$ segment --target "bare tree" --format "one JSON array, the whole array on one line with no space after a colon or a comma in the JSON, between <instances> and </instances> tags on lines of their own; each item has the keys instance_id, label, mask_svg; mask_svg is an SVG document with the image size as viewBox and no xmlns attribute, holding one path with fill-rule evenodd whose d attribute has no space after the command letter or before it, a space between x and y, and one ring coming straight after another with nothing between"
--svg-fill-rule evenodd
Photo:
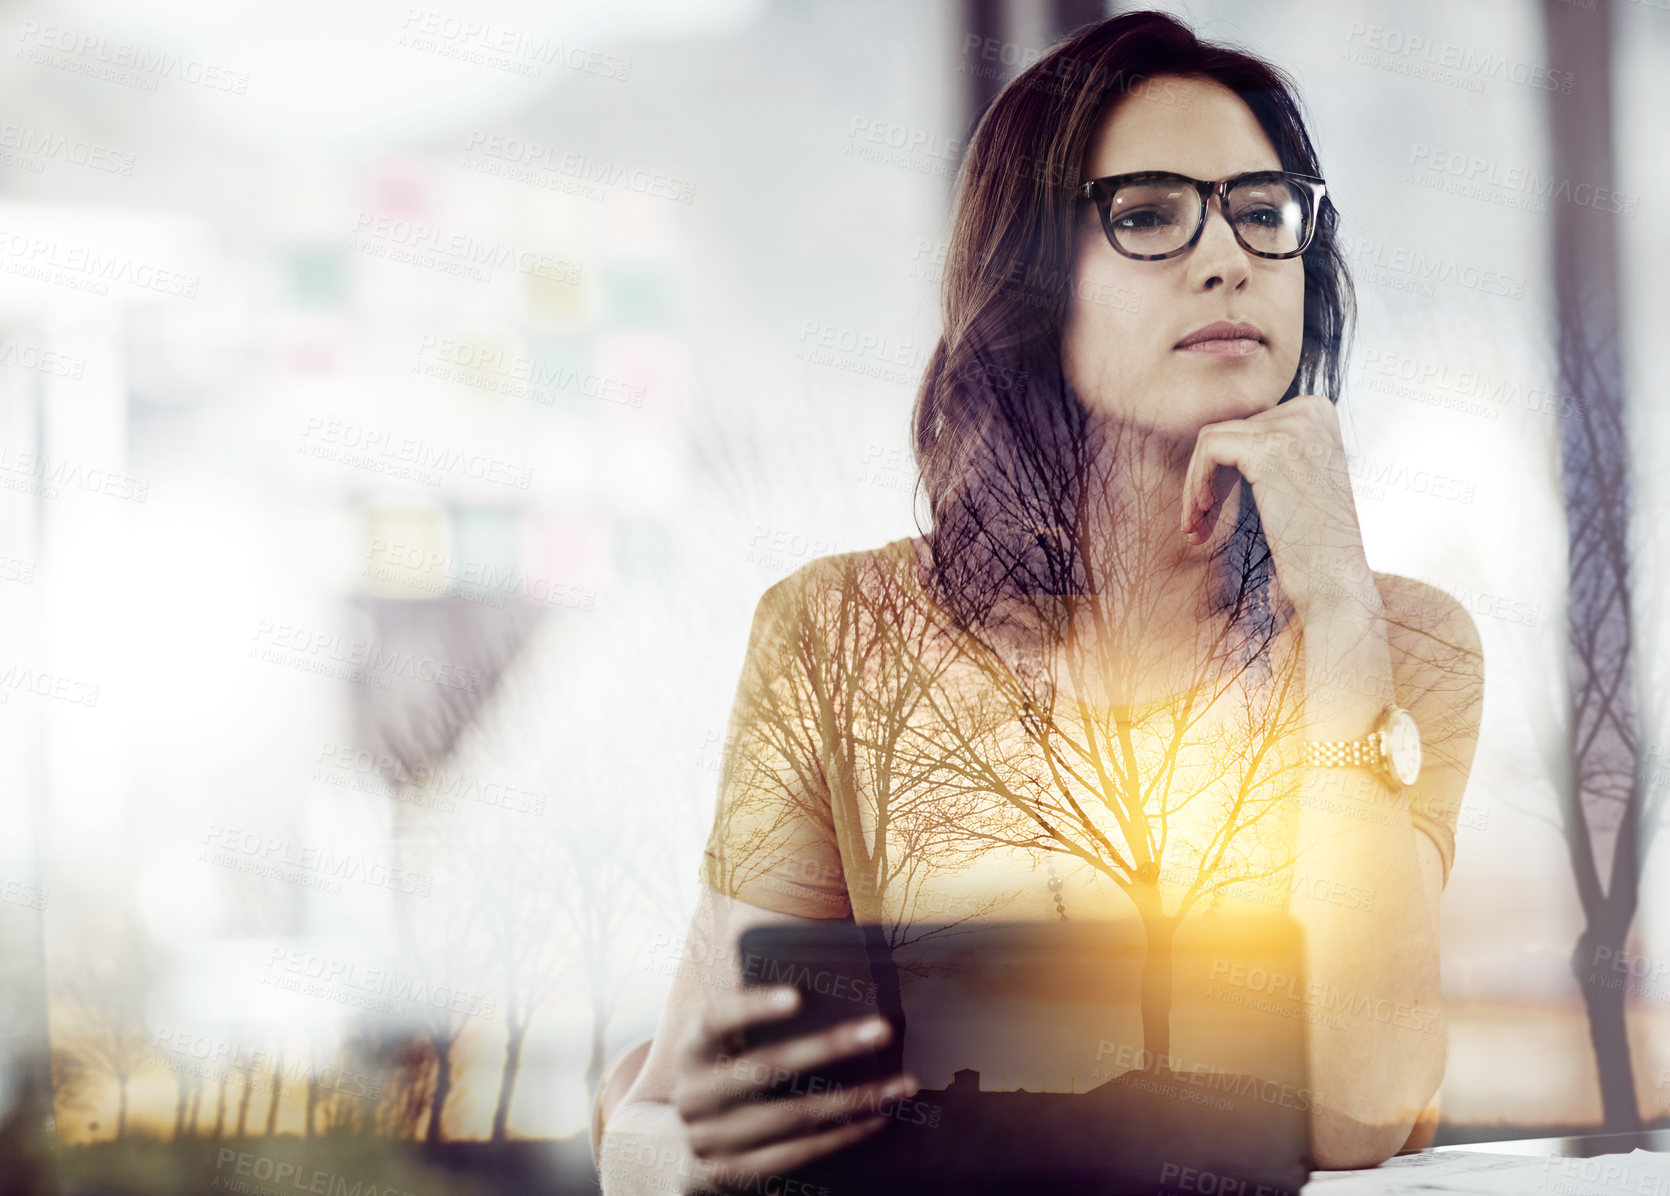
<instances>
[{"instance_id":1,"label":"bare tree","mask_svg":"<svg viewBox=\"0 0 1670 1196\"><path fill-rule=\"evenodd\" d=\"M70 1037L80 1058L114 1080L118 1089L115 1140L124 1140L128 1132L129 1086L148 1055L150 1043L146 1025L144 1004L149 988L150 977L138 928L128 927L111 931L105 951L81 956L77 973L59 992L60 1005L74 1027Z\"/></svg>"},{"instance_id":2,"label":"bare tree","mask_svg":"<svg viewBox=\"0 0 1670 1196\"><path fill-rule=\"evenodd\" d=\"M1631 436L1625 389L1617 221L1613 214L1565 202L1555 205L1549 221L1557 313L1560 392L1575 398L1576 416L1560 420L1561 469L1568 542L1567 662L1570 685L1570 770L1561 783L1568 852L1586 924L1570 957L1588 1017L1606 1129L1622 1132L1641 1128L1626 1018L1626 990L1609 984L1597 965L1624 949L1639 904L1641 870L1661 818L1660 800L1645 782L1635 674L1630 510ZM1584 12L1550 2L1542 6L1551 58L1576 81L1571 94L1548 108L1553 173L1607 187L1614 176L1612 126L1611 9L1604 5Z\"/></svg>"},{"instance_id":3,"label":"bare tree","mask_svg":"<svg viewBox=\"0 0 1670 1196\"><path fill-rule=\"evenodd\" d=\"M383 1062L379 1070L385 1079L375 1118L375 1128L380 1135L397 1140L415 1141L427 1118L432 1118L438 1071L437 1060L432 1042L422 1037L406 1037L387 1040L380 1053Z\"/></svg>"},{"instance_id":4,"label":"bare tree","mask_svg":"<svg viewBox=\"0 0 1670 1196\"><path fill-rule=\"evenodd\" d=\"M424 991L475 991L491 960L485 933L484 907L472 887L475 878L468 849L445 836L440 821L429 819L414 825L404 845L414 870L431 878L431 891L427 897L402 900L395 905L397 938L406 969ZM422 1000L413 1023L434 1064L424 1141L433 1147L445 1139L445 1111L454 1088L454 1052L473 1014L466 1002Z\"/></svg>"},{"instance_id":5,"label":"bare tree","mask_svg":"<svg viewBox=\"0 0 1670 1196\"><path fill-rule=\"evenodd\" d=\"M304 1134L307 1139L316 1137L316 1119L322 1094L322 1087L320 1073L320 1043L315 1039L310 1039L308 1046L308 1071L305 1083Z\"/></svg>"},{"instance_id":6,"label":"bare tree","mask_svg":"<svg viewBox=\"0 0 1670 1196\"><path fill-rule=\"evenodd\" d=\"M1195 620L1151 549L1107 529L1174 525L1177 513L1151 511L1152 496L1112 475L1113 463L1141 451L1115 440L1143 434L1111 426L1073 455L1034 454L1015 471L1033 484L985 492L932 544L942 587L910 545L897 556L857 552L820 560L762 598L726 747L719 825L724 854L709 875L738 892L786 873L848 892L856 918L890 924L895 943L907 941L937 874L961 870L996 848L1038 861L1054 856L1076 860L1127 897L1145 927L1148 950L1141 991L1145 1049L1154 1063L1169 1055L1173 939L1194 909L1259 898L1291 876L1304 849L1295 840L1294 808L1301 795L1305 711L1302 631L1280 587L1245 483L1237 523L1215 564L1216 593L1198 596L1208 614ZM1460 648L1435 642L1425 686L1459 685ZM1167 621L1189 625L1197 638L1179 650L1158 634ZM1038 527L1025 553L1008 555L1003 529ZM1005 904L996 894L963 917L984 917ZM1429 747L1440 754L1446 728L1427 727ZM809 878L804 860L825 860Z\"/></svg>"},{"instance_id":7,"label":"bare tree","mask_svg":"<svg viewBox=\"0 0 1670 1196\"><path fill-rule=\"evenodd\" d=\"M200 1118L201 1106L205 1077L200 1073L196 1073L193 1078L192 1095L185 1131L193 1136L198 1136L200 1127Z\"/></svg>"},{"instance_id":8,"label":"bare tree","mask_svg":"<svg viewBox=\"0 0 1670 1196\"><path fill-rule=\"evenodd\" d=\"M226 1089L230 1071L229 1067L223 1066L218 1069L216 1088L217 1092L216 1101L215 1119L211 1137L217 1141L222 1138L224 1134L226 1107Z\"/></svg>"},{"instance_id":9,"label":"bare tree","mask_svg":"<svg viewBox=\"0 0 1670 1196\"><path fill-rule=\"evenodd\" d=\"M619 725L619 711L600 706L595 697L631 659L593 646L614 641L608 635L551 620L539 645L508 669L484 718L463 737L450 768L481 781L510 782L524 796L518 807L484 805L450 820L458 867L475 902L492 973L502 981L506 1046L492 1128L493 1140L504 1140L530 1025L543 1007L569 984L585 996L592 1017L583 1085L595 1093L607 1060L609 1031L620 996L633 975L630 959L635 927L646 919L678 920L680 888L672 852L676 807L631 758L620 760L609 772L610 787L604 790L573 766ZM630 612L615 612L625 631L632 626Z\"/></svg>"},{"instance_id":10,"label":"bare tree","mask_svg":"<svg viewBox=\"0 0 1670 1196\"><path fill-rule=\"evenodd\" d=\"M197 1113L200 1104L204 1078L202 1074L186 1065L174 1071L177 1091L173 1135L177 1140L189 1134L195 1134Z\"/></svg>"},{"instance_id":11,"label":"bare tree","mask_svg":"<svg viewBox=\"0 0 1670 1196\"><path fill-rule=\"evenodd\" d=\"M463 810L453 821L451 834L461 875L467 877L470 898L478 907L487 965L499 979L506 1043L490 1134L491 1142L503 1142L531 1020L552 995L567 964L568 944L561 918L574 879L567 872L565 854L548 820L498 808L487 807Z\"/></svg>"},{"instance_id":12,"label":"bare tree","mask_svg":"<svg viewBox=\"0 0 1670 1196\"><path fill-rule=\"evenodd\" d=\"M336 1047L329 1068L316 1064L310 1079L309 1136L357 1134L378 1130L392 1137L412 1137L427 1105L427 1092L418 1084L411 1084L412 1060L427 1058L422 1044L414 1045L411 1039L380 1021L368 1018L360 1020ZM412 1110L407 1116L388 1116L379 1124L379 1115L397 1107ZM400 1127L410 1120L411 1132L401 1132ZM331 1083L324 1082L325 1074L331 1075Z\"/></svg>"},{"instance_id":13,"label":"bare tree","mask_svg":"<svg viewBox=\"0 0 1670 1196\"><path fill-rule=\"evenodd\" d=\"M631 974L627 959L631 938L626 931L640 914L647 874L657 872L656 849L664 847L647 820L624 825L578 803L568 807L559 829L570 875L563 926L569 931L588 995L591 1014L588 1056L583 1081L588 1095L599 1088L606 1059L608 1030L621 993Z\"/></svg>"},{"instance_id":14,"label":"bare tree","mask_svg":"<svg viewBox=\"0 0 1670 1196\"><path fill-rule=\"evenodd\" d=\"M240 1091L237 1106L234 1136L241 1139L247 1136L247 1128L248 1116L254 1088L254 1068L252 1059L246 1059L237 1065L240 1073Z\"/></svg>"},{"instance_id":15,"label":"bare tree","mask_svg":"<svg viewBox=\"0 0 1670 1196\"><path fill-rule=\"evenodd\" d=\"M264 1131L266 1136L271 1137L275 1135L283 1089L284 1077L283 1073L285 1053L282 1043L275 1052L270 1078L270 1093Z\"/></svg>"},{"instance_id":16,"label":"bare tree","mask_svg":"<svg viewBox=\"0 0 1670 1196\"><path fill-rule=\"evenodd\" d=\"M50 1057L53 1109L58 1120L64 1120L68 1113L86 1111L91 1093L92 1072L86 1061L73 1050L61 1046L52 1048Z\"/></svg>"}]
</instances>

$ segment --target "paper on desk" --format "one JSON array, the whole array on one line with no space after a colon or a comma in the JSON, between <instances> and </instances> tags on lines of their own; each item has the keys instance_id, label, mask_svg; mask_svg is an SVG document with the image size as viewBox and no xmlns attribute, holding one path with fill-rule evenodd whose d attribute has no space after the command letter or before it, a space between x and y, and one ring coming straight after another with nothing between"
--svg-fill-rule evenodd
<instances>
[{"instance_id":1,"label":"paper on desk","mask_svg":"<svg viewBox=\"0 0 1670 1196\"><path fill-rule=\"evenodd\" d=\"M1451 1193L1473 1196L1670 1196L1670 1153L1636 1150L1629 1153L1582 1158L1504 1155L1490 1152L1444 1151L1395 1157L1378 1168L1347 1171L1315 1171L1303 1190L1306 1196L1392 1196Z\"/></svg>"},{"instance_id":2,"label":"paper on desk","mask_svg":"<svg viewBox=\"0 0 1670 1196\"><path fill-rule=\"evenodd\" d=\"M1375 1168L1352 1170L1313 1172L1303 1191L1308 1196L1372 1196L1383 1193L1446 1191L1466 1191L1471 1189L1447 1185L1460 1178L1476 1181L1494 1173L1497 1169L1521 1169L1528 1163L1540 1166L1544 1160L1483 1152L1443 1151L1398 1156Z\"/></svg>"}]
</instances>

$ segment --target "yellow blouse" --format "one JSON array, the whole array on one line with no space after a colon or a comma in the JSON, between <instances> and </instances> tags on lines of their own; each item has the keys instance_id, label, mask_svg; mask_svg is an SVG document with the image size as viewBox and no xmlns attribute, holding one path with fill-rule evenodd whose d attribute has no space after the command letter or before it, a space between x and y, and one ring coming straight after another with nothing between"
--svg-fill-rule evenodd
<instances>
[{"instance_id":1,"label":"yellow blouse","mask_svg":"<svg viewBox=\"0 0 1670 1196\"><path fill-rule=\"evenodd\" d=\"M1293 814L1304 746L1294 699L1304 687L1226 668L1165 699L1118 706L1075 700L1071 677L1046 667L1023 618L996 620L975 637L958 628L923 588L918 540L900 539L878 550L820 558L767 589L756 609L724 745L715 818L700 870L701 882L725 895L785 914L905 925L972 918L1016 920L1128 916L1136 899L1157 895L1167 915L1212 907L1281 909L1307 869L1293 851ZM1439 845L1446 883L1453 859L1456 810L1436 814L1417 807L1409 816Z\"/></svg>"}]
</instances>

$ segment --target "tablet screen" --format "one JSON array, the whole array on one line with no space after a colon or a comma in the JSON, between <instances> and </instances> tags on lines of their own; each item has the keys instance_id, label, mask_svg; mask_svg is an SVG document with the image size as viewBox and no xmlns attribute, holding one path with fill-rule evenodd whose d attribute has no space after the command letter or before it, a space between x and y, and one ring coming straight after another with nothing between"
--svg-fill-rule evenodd
<instances>
[{"instance_id":1,"label":"tablet screen","mask_svg":"<svg viewBox=\"0 0 1670 1196\"><path fill-rule=\"evenodd\" d=\"M743 965L754 983L793 983L803 991L803 1027L881 1012L899 1028L895 1057L922 1085L918 1095L883 1108L891 1123L859 1147L808 1170L831 1191L1005 1191L1043 1182L1140 1193L1214 1189L1296 1193L1308 1176L1309 1095L1305 1071L1305 1020L1317 995L1306 990L1298 925L1284 915L1211 915L1186 919L1168 939L1150 935L1140 920L912 925L907 935L851 922L753 929L741 939ZM852 1075L855 1084L889 1061L870 1057Z\"/></svg>"}]
</instances>

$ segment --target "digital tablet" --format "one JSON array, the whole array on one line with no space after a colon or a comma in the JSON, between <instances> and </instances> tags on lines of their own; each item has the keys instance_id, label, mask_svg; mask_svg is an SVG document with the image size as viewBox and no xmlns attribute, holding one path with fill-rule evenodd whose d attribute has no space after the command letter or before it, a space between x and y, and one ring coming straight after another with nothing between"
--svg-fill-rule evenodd
<instances>
[{"instance_id":1,"label":"digital tablet","mask_svg":"<svg viewBox=\"0 0 1670 1196\"><path fill-rule=\"evenodd\" d=\"M1204 914L1182 921L1168 941L1150 934L1138 917L1102 921L929 924L898 928L838 922L750 929L738 941L745 984L791 983L803 994L800 1012L754 1039L773 1041L878 1012L897 1030L887 1048L798 1082L802 1092L908 1070L922 1087L915 1097L878 1106L888 1126L851 1149L803 1169L796 1177L838 1193L1082 1191L1161 1194L1199 1190L1298 1193L1310 1174L1310 1102L1305 1059L1305 1020L1320 1014L1305 978L1299 925L1285 914Z\"/></svg>"}]
</instances>

